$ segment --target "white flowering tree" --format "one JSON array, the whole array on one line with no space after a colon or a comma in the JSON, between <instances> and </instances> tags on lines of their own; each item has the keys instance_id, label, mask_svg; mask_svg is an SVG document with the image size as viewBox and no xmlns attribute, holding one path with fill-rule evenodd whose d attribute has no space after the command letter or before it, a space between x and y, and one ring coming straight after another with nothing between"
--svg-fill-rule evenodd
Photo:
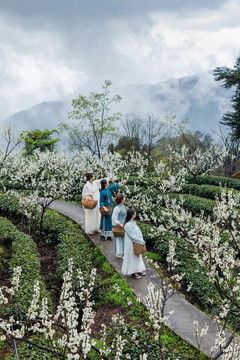
<instances>
[{"instance_id":1,"label":"white flowering tree","mask_svg":"<svg viewBox=\"0 0 240 360\"><path fill-rule=\"evenodd\" d=\"M4 129L3 130L1 135L2 139L0 142L0 181L4 179L5 178L7 174L6 169L7 165L11 164L15 154L15 152L22 140L21 138L13 133L11 125L10 125Z\"/></svg>"},{"instance_id":2,"label":"white flowering tree","mask_svg":"<svg viewBox=\"0 0 240 360\"><path fill-rule=\"evenodd\" d=\"M212 173L216 169L222 166L224 162L228 156L228 152L225 148L220 146L216 144L211 144L207 149L203 150L199 148L192 152L189 148L184 145L181 149L177 150L172 148L171 147L169 152L168 161L172 163L176 167L185 168L188 174L192 174L195 180L197 175L202 175Z\"/></svg>"},{"instance_id":3,"label":"white flowering tree","mask_svg":"<svg viewBox=\"0 0 240 360\"><path fill-rule=\"evenodd\" d=\"M67 197L72 192L83 182L83 177L82 175L86 165L82 162L79 162L77 156L70 157L64 152L57 154L49 151L43 152L37 150L34 157L30 159L19 157L14 160L9 167L8 172L10 179L13 184L21 184L23 190L28 190L28 193L20 193L15 192L26 204L31 202L32 206L26 206L26 213L30 209L40 210L40 233L42 229L43 218L47 208L54 200Z\"/></svg>"},{"instance_id":4,"label":"white flowering tree","mask_svg":"<svg viewBox=\"0 0 240 360\"><path fill-rule=\"evenodd\" d=\"M25 158L20 156L12 159L11 163L6 164L5 169L13 185L17 185L21 184L21 188L28 191L18 192L12 190L11 194L18 197L24 206L26 216L33 220L32 223L37 219L37 213L40 217L39 226L41 234L44 215L48 207L54 200L61 199L67 199L70 195L81 193L85 180L85 172L93 172L96 178L102 178L114 175L116 180L118 177L118 173L121 177L130 175L128 171L133 171L132 167L125 169L125 164L119 154L115 154L107 153L99 159L87 151L80 153L74 153L70 155L64 152L58 153L47 151L43 152L36 150L33 158Z\"/></svg>"},{"instance_id":5,"label":"white flowering tree","mask_svg":"<svg viewBox=\"0 0 240 360\"><path fill-rule=\"evenodd\" d=\"M99 353L101 359L112 360L121 360L124 353L124 358L131 359L131 354L124 352L124 347L128 342L134 344L137 340L139 334L135 331L127 335L128 329L127 325L122 317L117 315L112 317L112 326L113 336L109 342L107 339L108 330L103 323L99 341L103 345L98 349L92 335L92 327L94 323L95 312L93 310L94 303L92 299L92 293L94 288L96 275L96 269L92 270L89 284L84 279L81 270L78 270L79 291L73 290L73 267L72 258L69 261L68 271L64 274L64 280L58 305L54 314L49 310L47 299L43 298L40 305L40 290L38 281L35 282L33 295L31 303L24 320L18 321L13 317L4 316L0 317L1 340L13 339L31 344L54 355L56 359L88 359L89 352L93 349ZM162 281L157 290L150 282L148 289L148 294L144 299L146 310L145 310L135 303L146 318L145 325L149 339L153 339L159 343L160 355L162 360L166 360L165 353L161 338L163 325L167 320L172 312L165 314L165 306L166 302L174 293L173 289ZM0 305L5 308L10 305L18 291L19 283L21 280L21 268L14 268L14 273L12 279L12 288L4 287L0 288ZM151 351L148 342L140 345L140 359L151 359ZM44 345L36 340L36 334L45 340ZM133 302L134 298L128 298L129 307ZM35 340L31 340L33 335Z\"/></svg>"},{"instance_id":6,"label":"white flowering tree","mask_svg":"<svg viewBox=\"0 0 240 360\"><path fill-rule=\"evenodd\" d=\"M186 169L181 169L176 175L161 161L156 163L154 167L154 171L156 175L152 175L147 172L145 160L143 157L143 161L138 161L141 165L136 173L137 175L137 180L135 181L133 189L126 186L124 190L126 196L130 197L129 204L138 210L138 215L140 220L155 225L158 223L156 213L168 200L170 194L175 193L180 191L185 183Z\"/></svg>"},{"instance_id":7,"label":"white flowering tree","mask_svg":"<svg viewBox=\"0 0 240 360\"><path fill-rule=\"evenodd\" d=\"M170 199L166 203L166 210L162 212L162 216L156 222L153 231L155 236L168 232L172 233L172 237L169 243L169 253L167 259L173 269L178 263L176 256L176 249L183 238L186 244L185 250L192 253L192 255L207 276L210 282L214 284L217 292L219 293L220 309L216 315L217 319L223 326L219 334L219 341L216 341L215 352L211 359L215 360L224 354L230 353L228 347L234 345L233 339L240 328L240 275L238 270L240 266L240 230L239 226L240 216L239 212L240 204L240 198L237 196L233 196L232 192L223 190L221 199L216 199L216 206L214 210L214 218L211 222L209 218L206 222L203 212L200 217L193 218L191 214L182 208L182 204ZM231 323L233 330L233 334L226 339L225 330L230 321L234 319ZM181 242L181 249L184 250ZM237 351L235 346L233 351Z\"/></svg>"}]
</instances>

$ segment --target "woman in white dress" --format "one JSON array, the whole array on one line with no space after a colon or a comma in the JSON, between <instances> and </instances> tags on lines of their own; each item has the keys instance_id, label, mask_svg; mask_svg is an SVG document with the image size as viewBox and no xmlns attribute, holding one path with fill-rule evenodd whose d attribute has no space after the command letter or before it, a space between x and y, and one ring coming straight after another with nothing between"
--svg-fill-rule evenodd
<instances>
[{"instance_id":1,"label":"woman in white dress","mask_svg":"<svg viewBox=\"0 0 240 360\"><path fill-rule=\"evenodd\" d=\"M103 179L97 180L95 180L95 177L93 173L86 173L87 182L84 186L82 193L82 198L89 198L95 200L99 201L98 202L97 206L93 209L84 209L85 211L85 232L92 235L95 232L101 233L100 232L99 228L100 224L100 218L99 205L100 193L99 191L101 187L101 180ZM107 180L108 181L114 177L112 176L105 179Z\"/></svg>"},{"instance_id":2,"label":"woman in white dress","mask_svg":"<svg viewBox=\"0 0 240 360\"><path fill-rule=\"evenodd\" d=\"M123 228L123 225L125 221L127 212L126 208L124 204L125 200L125 198L123 194L117 194L114 205L114 208L112 216L112 224L113 226L117 226L117 225ZM124 251L124 237L115 237L115 253L116 257L121 258L123 257Z\"/></svg>"},{"instance_id":3,"label":"woman in white dress","mask_svg":"<svg viewBox=\"0 0 240 360\"><path fill-rule=\"evenodd\" d=\"M140 279L145 273L146 268L143 260L142 255L135 255L134 253L133 242L138 243L144 245L145 243L142 233L140 229L134 220L136 216L136 211L130 208L127 212L124 228L125 232L125 236L124 255L122 267L122 273L125 275L132 275L132 277L136 279Z\"/></svg>"}]
</instances>

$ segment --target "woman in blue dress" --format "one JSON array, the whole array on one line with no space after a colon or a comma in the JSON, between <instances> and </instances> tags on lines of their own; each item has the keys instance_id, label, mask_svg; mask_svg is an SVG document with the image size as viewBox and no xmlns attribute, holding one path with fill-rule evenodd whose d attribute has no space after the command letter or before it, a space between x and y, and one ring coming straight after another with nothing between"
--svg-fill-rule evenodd
<instances>
[{"instance_id":1,"label":"woman in blue dress","mask_svg":"<svg viewBox=\"0 0 240 360\"><path fill-rule=\"evenodd\" d=\"M142 233L140 229L134 220L136 216L136 212L132 209L127 210L127 214L124 227L125 231L125 245L123 262L122 267L122 273L125 275L132 275L132 277L136 279L140 279L145 273L146 268L143 260L142 255L134 255L134 249L133 242L143 245L145 244Z\"/></svg>"},{"instance_id":2,"label":"woman in blue dress","mask_svg":"<svg viewBox=\"0 0 240 360\"><path fill-rule=\"evenodd\" d=\"M117 194L116 199L114 204L114 208L112 216L112 225L115 226L119 226L123 228L123 224L124 224L127 212L126 208L124 204L125 200L125 198L123 194ZM124 253L124 237L115 237L115 254L118 258L122 258Z\"/></svg>"},{"instance_id":3,"label":"woman in blue dress","mask_svg":"<svg viewBox=\"0 0 240 360\"><path fill-rule=\"evenodd\" d=\"M113 184L115 185L108 186L108 183L106 179L102 179L101 182L100 203L100 208L102 208L107 211L107 210L106 206L109 206L113 208L113 204L112 195L113 192L119 190L120 186L126 183L127 179L119 183ZM112 240L113 235L112 230L112 213L109 215L102 215L101 217L100 228L101 232L100 239L102 240L106 240L106 238L110 240Z\"/></svg>"}]
</instances>

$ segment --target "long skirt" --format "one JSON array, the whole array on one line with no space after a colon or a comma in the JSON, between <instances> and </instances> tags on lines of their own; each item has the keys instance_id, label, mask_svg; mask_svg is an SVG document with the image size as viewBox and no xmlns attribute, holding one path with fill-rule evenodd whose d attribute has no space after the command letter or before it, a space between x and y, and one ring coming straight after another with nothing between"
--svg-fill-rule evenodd
<instances>
[{"instance_id":1,"label":"long skirt","mask_svg":"<svg viewBox=\"0 0 240 360\"><path fill-rule=\"evenodd\" d=\"M113 238L112 227L112 213L111 215L103 216L102 214L101 218L100 227L101 232L101 236L108 237L109 237Z\"/></svg>"},{"instance_id":2,"label":"long skirt","mask_svg":"<svg viewBox=\"0 0 240 360\"><path fill-rule=\"evenodd\" d=\"M133 243L126 233L125 234L124 257L123 259L122 270L122 274L126 275L130 275L134 273L141 272L145 271L146 269L142 256L143 255L136 255L134 254Z\"/></svg>"},{"instance_id":3,"label":"long skirt","mask_svg":"<svg viewBox=\"0 0 240 360\"><path fill-rule=\"evenodd\" d=\"M122 257L122 256L124 253L124 237L115 237L115 255L118 257Z\"/></svg>"},{"instance_id":4,"label":"long skirt","mask_svg":"<svg viewBox=\"0 0 240 360\"><path fill-rule=\"evenodd\" d=\"M97 206L93 209L84 209L85 211L85 232L89 234L90 233L97 232L95 231L99 232L100 218L99 206Z\"/></svg>"}]
</instances>

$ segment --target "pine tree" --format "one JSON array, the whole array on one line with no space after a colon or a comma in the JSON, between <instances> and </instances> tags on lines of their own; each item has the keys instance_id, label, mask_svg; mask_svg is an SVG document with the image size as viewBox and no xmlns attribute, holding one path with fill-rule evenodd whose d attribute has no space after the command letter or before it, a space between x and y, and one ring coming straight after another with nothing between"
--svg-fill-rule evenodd
<instances>
[{"instance_id":1,"label":"pine tree","mask_svg":"<svg viewBox=\"0 0 240 360\"><path fill-rule=\"evenodd\" d=\"M228 112L224 114L222 119L221 124L226 125L231 128L231 134L235 140L240 139L240 55L236 60L236 62L233 69L227 68L220 68L218 67L214 70L213 75L216 81L223 81L222 87L229 89L235 85L235 90L234 94L231 99L232 106L233 112Z\"/></svg>"}]
</instances>

